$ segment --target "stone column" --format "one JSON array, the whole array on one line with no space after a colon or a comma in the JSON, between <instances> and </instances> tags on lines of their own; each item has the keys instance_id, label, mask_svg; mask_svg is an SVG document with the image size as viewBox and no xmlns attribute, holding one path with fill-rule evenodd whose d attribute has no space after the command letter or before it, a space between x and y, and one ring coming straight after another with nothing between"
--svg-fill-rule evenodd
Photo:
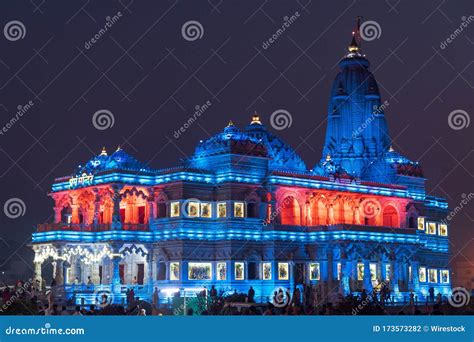
<instances>
[{"instance_id":1,"label":"stone column","mask_svg":"<svg viewBox=\"0 0 474 342\"><path fill-rule=\"evenodd\" d=\"M35 265L34 278L35 280L39 280L40 281L40 285L41 287L42 277L42 262L38 261L35 261L34 264Z\"/></svg>"},{"instance_id":2,"label":"stone column","mask_svg":"<svg viewBox=\"0 0 474 342\"><path fill-rule=\"evenodd\" d=\"M95 225L99 224L100 210L100 200L95 199L97 200L94 203L94 211L93 222L91 222Z\"/></svg>"},{"instance_id":3,"label":"stone column","mask_svg":"<svg viewBox=\"0 0 474 342\"><path fill-rule=\"evenodd\" d=\"M80 223L79 218L79 205L77 204L72 204L71 207L72 214L71 223L75 224L79 224Z\"/></svg>"},{"instance_id":4,"label":"stone column","mask_svg":"<svg viewBox=\"0 0 474 342\"><path fill-rule=\"evenodd\" d=\"M117 186L116 186L112 189L114 190L113 201L113 206L112 225L112 229L115 230L120 230L122 229L122 225L120 215L120 205L121 197L120 193L121 187Z\"/></svg>"},{"instance_id":5,"label":"stone column","mask_svg":"<svg viewBox=\"0 0 474 342\"><path fill-rule=\"evenodd\" d=\"M369 260L364 260L364 280L363 282L365 290L368 292L372 290L371 276L370 271L370 264Z\"/></svg>"},{"instance_id":6,"label":"stone column","mask_svg":"<svg viewBox=\"0 0 474 342\"><path fill-rule=\"evenodd\" d=\"M54 276L55 274L56 285L63 285L64 280L63 275L64 269L63 271L64 266L64 262L63 260L59 260L54 262L53 268Z\"/></svg>"},{"instance_id":7,"label":"stone column","mask_svg":"<svg viewBox=\"0 0 474 342\"><path fill-rule=\"evenodd\" d=\"M62 207L54 207L54 223L61 223L62 218L61 215Z\"/></svg>"},{"instance_id":8,"label":"stone column","mask_svg":"<svg viewBox=\"0 0 474 342\"><path fill-rule=\"evenodd\" d=\"M90 266L91 268L91 278L93 285L100 284L99 264L99 262L92 262Z\"/></svg>"},{"instance_id":9,"label":"stone column","mask_svg":"<svg viewBox=\"0 0 474 342\"><path fill-rule=\"evenodd\" d=\"M113 268L112 286L114 290L114 291L118 289L119 292L120 290L120 265L121 258L116 256L112 258Z\"/></svg>"}]
</instances>

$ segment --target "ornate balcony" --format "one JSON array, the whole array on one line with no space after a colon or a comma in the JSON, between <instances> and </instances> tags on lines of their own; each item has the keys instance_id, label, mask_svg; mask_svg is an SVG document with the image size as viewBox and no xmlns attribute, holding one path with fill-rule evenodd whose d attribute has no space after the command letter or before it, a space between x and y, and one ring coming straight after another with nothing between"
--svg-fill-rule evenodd
<instances>
[{"instance_id":1,"label":"ornate balcony","mask_svg":"<svg viewBox=\"0 0 474 342\"><path fill-rule=\"evenodd\" d=\"M54 223L47 223L45 224L39 224L37 227L37 232L63 231L95 232L110 231L112 224L94 224L90 225L80 224ZM128 231L149 231L149 224L127 224L122 223L121 230Z\"/></svg>"}]
</instances>

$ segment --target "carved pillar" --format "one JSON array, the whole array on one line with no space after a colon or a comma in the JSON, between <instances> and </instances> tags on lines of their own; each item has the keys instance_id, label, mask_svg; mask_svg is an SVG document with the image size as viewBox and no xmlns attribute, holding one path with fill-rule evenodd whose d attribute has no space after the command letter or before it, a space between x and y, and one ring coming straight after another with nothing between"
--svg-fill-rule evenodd
<instances>
[{"instance_id":1,"label":"carved pillar","mask_svg":"<svg viewBox=\"0 0 474 342\"><path fill-rule=\"evenodd\" d=\"M58 261L54 261L53 268L54 276L56 281L56 285L63 285L64 281L63 275L64 271L64 261L62 260L56 260Z\"/></svg>"},{"instance_id":2,"label":"carved pillar","mask_svg":"<svg viewBox=\"0 0 474 342\"><path fill-rule=\"evenodd\" d=\"M55 207L53 208L54 210L54 223L60 223L62 219L61 215L62 207Z\"/></svg>"},{"instance_id":3,"label":"carved pillar","mask_svg":"<svg viewBox=\"0 0 474 342\"><path fill-rule=\"evenodd\" d=\"M94 204L94 209L93 224L95 225L99 224L100 220L100 199L97 195Z\"/></svg>"},{"instance_id":4,"label":"carved pillar","mask_svg":"<svg viewBox=\"0 0 474 342\"><path fill-rule=\"evenodd\" d=\"M71 208L72 214L71 223L75 224L79 224L80 223L79 216L79 205L77 204L71 204Z\"/></svg>"},{"instance_id":5,"label":"carved pillar","mask_svg":"<svg viewBox=\"0 0 474 342\"><path fill-rule=\"evenodd\" d=\"M327 222L330 226L331 225L335 223L334 216L334 211L333 204L328 204L327 208L328 212L327 216Z\"/></svg>"},{"instance_id":6,"label":"carved pillar","mask_svg":"<svg viewBox=\"0 0 474 342\"><path fill-rule=\"evenodd\" d=\"M113 189L114 192L112 200L113 200L113 206L112 225L112 229L117 230L118 230L122 229L122 225L120 215L120 204L121 198L120 191L122 187L118 186L114 186Z\"/></svg>"},{"instance_id":7,"label":"carved pillar","mask_svg":"<svg viewBox=\"0 0 474 342\"><path fill-rule=\"evenodd\" d=\"M40 288L41 288L42 278L42 262L40 261L36 261L34 262L35 268L34 279L39 281Z\"/></svg>"}]
</instances>

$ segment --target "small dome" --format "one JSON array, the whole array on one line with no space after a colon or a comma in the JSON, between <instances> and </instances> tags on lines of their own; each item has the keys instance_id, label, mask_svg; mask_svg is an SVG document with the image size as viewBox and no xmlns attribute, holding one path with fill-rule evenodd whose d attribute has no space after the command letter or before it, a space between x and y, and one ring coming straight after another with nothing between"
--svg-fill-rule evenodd
<instances>
[{"instance_id":1,"label":"small dome","mask_svg":"<svg viewBox=\"0 0 474 342\"><path fill-rule=\"evenodd\" d=\"M114 153L109 156L106 151L104 146L101 153L90 160L83 166L79 166L77 170L76 169L76 174L89 173L95 174L101 172L111 170L138 171L152 172L145 164L140 162L136 159L124 151L119 147L117 149Z\"/></svg>"},{"instance_id":2,"label":"small dome","mask_svg":"<svg viewBox=\"0 0 474 342\"><path fill-rule=\"evenodd\" d=\"M292 147L276 136L267 130L260 120L259 116L256 113L252 118L251 122L245 129L245 133L252 138L261 142L267 150L269 159L269 168L273 170L280 169L278 170L300 171L306 171L306 165L299 155L294 151Z\"/></svg>"}]
</instances>

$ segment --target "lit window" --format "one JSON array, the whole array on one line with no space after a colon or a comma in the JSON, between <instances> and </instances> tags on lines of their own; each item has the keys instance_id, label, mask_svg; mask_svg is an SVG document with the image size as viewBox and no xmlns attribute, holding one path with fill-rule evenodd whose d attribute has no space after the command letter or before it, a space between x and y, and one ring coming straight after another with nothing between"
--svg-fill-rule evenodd
<instances>
[{"instance_id":1,"label":"lit window","mask_svg":"<svg viewBox=\"0 0 474 342\"><path fill-rule=\"evenodd\" d=\"M391 266L390 264L386 264L385 267L385 279L386 281L390 281L391 277Z\"/></svg>"},{"instance_id":2,"label":"lit window","mask_svg":"<svg viewBox=\"0 0 474 342\"><path fill-rule=\"evenodd\" d=\"M179 217L180 215L180 203L178 202L172 202L170 206L171 207L171 211L170 216L173 217Z\"/></svg>"},{"instance_id":3,"label":"lit window","mask_svg":"<svg viewBox=\"0 0 474 342\"><path fill-rule=\"evenodd\" d=\"M199 202L188 202L187 205L187 213L186 213L188 217L199 217Z\"/></svg>"},{"instance_id":4,"label":"lit window","mask_svg":"<svg viewBox=\"0 0 474 342\"><path fill-rule=\"evenodd\" d=\"M318 263L311 263L310 266L310 280L320 280L320 264Z\"/></svg>"},{"instance_id":5,"label":"lit window","mask_svg":"<svg viewBox=\"0 0 474 342\"><path fill-rule=\"evenodd\" d=\"M446 224L439 224L439 235L442 236L446 236L448 235L448 231L447 226Z\"/></svg>"},{"instance_id":6,"label":"lit window","mask_svg":"<svg viewBox=\"0 0 474 342\"><path fill-rule=\"evenodd\" d=\"M234 217L244 218L244 203L242 202L235 202L234 205Z\"/></svg>"},{"instance_id":7,"label":"lit window","mask_svg":"<svg viewBox=\"0 0 474 342\"><path fill-rule=\"evenodd\" d=\"M271 280L272 276L272 264L269 262L264 262L263 265L263 280Z\"/></svg>"},{"instance_id":8,"label":"lit window","mask_svg":"<svg viewBox=\"0 0 474 342\"><path fill-rule=\"evenodd\" d=\"M371 281L373 281L377 280L377 264L373 263L370 263L369 266L370 271L370 275Z\"/></svg>"},{"instance_id":9,"label":"lit window","mask_svg":"<svg viewBox=\"0 0 474 342\"><path fill-rule=\"evenodd\" d=\"M191 280L210 280L212 277L212 264L210 263L199 263L189 262L188 265L188 279Z\"/></svg>"},{"instance_id":10,"label":"lit window","mask_svg":"<svg viewBox=\"0 0 474 342\"><path fill-rule=\"evenodd\" d=\"M362 263L358 263L357 266L357 280L359 281L364 280L364 264Z\"/></svg>"},{"instance_id":11,"label":"lit window","mask_svg":"<svg viewBox=\"0 0 474 342\"><path fill-rule=\"evenodd\" d=\"M206 218L211 218L212 216L212 207L211 203L201 203L201 217Z\"/></svg>"},{"instance_id":12,"label":"lit window","mask_svg":"<svg viewBox=\"0 0 474 342\"><path fill-rule=\"evenodd\" d=\"M436 269L429 269L428 272L428 281L431 283L436 283L438 282L437 271Z\"/></svg>"},{"instance_id":13,"label":"lit window","mask_svg":"<svg viewBox=\"0 0 474 342\"><path fill-rule=\"evenodd\" d=\"M218 214L218 218L221 218L226 217L227 214L226 209L226 203L222 202L224 203L219 203L217 204Z\"/></svg>"},{"instance_id":14,"label":"lit window","mask_svg":"<svg viewBox=\"0 0 474 342\"><path fill-rule=\"evenodd\" d=\"M226 263L224 262L220 262L218 263L217 264L217 280L226 280L227 272Z\"/></svg>"},{"instance_id":15,"label":"lit window","mask_svg":"<svg viewBox=\"0 0 474 342\"><path fill-rule=\"evenodd\" d=\"M428 222L427 225L427 233L433 235L435 235L437 231L436 228L436 223L434 222Z\"/></svg>"},{"instance_id":16,"label":"lit window","mask_svg":"<svg viewBox=\"0 0 474 342\"><path fill-rule=\"evenodd\" d=\"M419 270L419 282L426 282L426 268L424 267L420 267Z\"/></svg>"},{"instance_id":17,"label":"lit window","mask_svg":"<svg viewBox=\"0 0 474 342\"><path fill-rule=\"evenodd\" d=\"M235 280L244 280L245 278L244 273L244 269L245 267L243 262L235 262L234 266L235 266L234 274L235 278Z\"/></svg>"},{"instance_id":18,"label":"lit window","mask_svg":"<svg viewBox=\"0 0 474 342\"><path fill-rule=\"evenodd\" d=\"M440 282L445 284L448 283L449 283L449 270L441 270L440 273Z\"/></svg>"},{"instance_id":19,"label":"lit window","mask_svg":"<svg viewBox=\"0 0 474 342\"><path fill-rule=\"evenodd\" d=\"M178 262L171 262L170 265L170 280L179 280L180 276L180 263Z\"/></svg>"},{"instance_id":20,"label":"lit window","mask_svg":"<svg viewBox=\"0 0 474 342\"><path fill-rule=\"evenodd\" d=\"M337 280L341 280L342 278L342 265L339 261L337 264Z\"/></svg>"},{"instance_id":21,"label":"lit window","mask_svg":"<svg viewBox=\"0 0 474 342\"><path fill-rule=\"evenodd\" d=\"M424 230L425 228L425 218L423 217L418 217L418 229L420 230Z\"/></svg>"},{"instance_id":22,"label":"lit window","mask_svg":"<svg viewBox=\"0 0 474 342\"><path fill-rule=\"evenodd\" d=\"M289 264L287 263L278 263L278 279L281 280L288 280L289 278Z\"/></svg>"}]
</instances>

